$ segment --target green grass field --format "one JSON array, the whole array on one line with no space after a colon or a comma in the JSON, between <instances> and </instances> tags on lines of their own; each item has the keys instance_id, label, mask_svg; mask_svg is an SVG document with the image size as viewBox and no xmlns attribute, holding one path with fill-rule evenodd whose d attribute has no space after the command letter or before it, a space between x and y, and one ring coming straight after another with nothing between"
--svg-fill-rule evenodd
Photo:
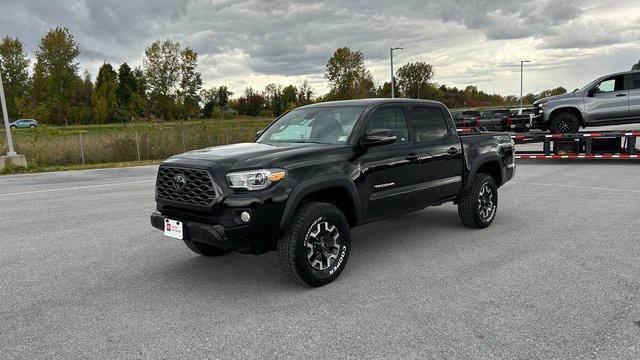
<instances>
[{"instance_id":1,"label":"green grass field","mask_svg":"<svg viewBox=\"0 0 640 360\"><path fill-rule=\"evenodd\" d=\"M12 131L15 149L18 153L26 156L32 170L58 168L74 168L78 165L121 163L160 160L185 151L224 144L252 141L257 131L265 128L273 120L269 118L251 117L239 117L234 119L224 120L205 120L158 123L143 123L96 125L58 126L44 126L34 129L16 129ZM5 154L7 150L6 138L0 135L0 153Z\"/></svg>"}]
</instances>

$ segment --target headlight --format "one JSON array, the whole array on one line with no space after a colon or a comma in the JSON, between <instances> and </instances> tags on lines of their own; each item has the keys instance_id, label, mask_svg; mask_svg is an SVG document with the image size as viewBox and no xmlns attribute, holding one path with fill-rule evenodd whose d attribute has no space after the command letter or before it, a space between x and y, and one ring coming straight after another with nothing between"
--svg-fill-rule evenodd
<instances>
[{"instance_id":1,"label":"headlight","mask_svg":"<svg viewBox=\"0 0 640 360\"><path fill-rule=\"evenodd\" d=\"M257 170L237 172L227 174L227 178L230 188L237 189L244 189L252 191L255 190L262 190L267 188L276 182L280 181L286 177L286 171L278 169L272 170L260 169L262 170Z\"/></svg>"},{"instance_id":2,"label":"headlight","mask_svg":"<svg viewBox=\"0 0 640 360\"><path fill-rule=\"evenodd\" d=\"M549 103L547 102L542 102L537 105L541 108L547 107L545 106Z\"/></svg>"}]
</instances>

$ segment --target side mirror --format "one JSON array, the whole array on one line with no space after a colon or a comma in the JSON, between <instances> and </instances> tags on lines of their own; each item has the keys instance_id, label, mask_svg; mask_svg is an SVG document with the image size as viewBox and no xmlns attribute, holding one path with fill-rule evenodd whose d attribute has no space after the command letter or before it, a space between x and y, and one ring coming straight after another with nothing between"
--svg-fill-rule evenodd
<instances>
[{"instance_id":1,"label":"side mirror","mask_svg":"<svg viewBox=\"0 0 640 360\"><path fill-rule=\"evenodd\" d=\"M394 130L386 129L373 129L360 140L360 145L365 148L386 145L394 143L398 139Z\"/></svg>"},{"instance_id":2,"label":"side mirror","mask_svg":"<svg viewBox=\"0 0 640 360\"><path fill-rule=\"evenodd\" d=\"M600 92L598 88L596 87L595 87L591 89L587 92L587 96L589 97L593 97L596 94Z\"/></svg>"},{"instance_id":3,"label":"side mirror","mask_svg":"<svg viewBox=\"0 0 640 360\"><path fill-rule=\"evenodd\" d=\"M260 130L256 132L255 140L259 140L257 139L263 134L265 130L263 129L264 130Z\"/></svg>"}]
</instances>

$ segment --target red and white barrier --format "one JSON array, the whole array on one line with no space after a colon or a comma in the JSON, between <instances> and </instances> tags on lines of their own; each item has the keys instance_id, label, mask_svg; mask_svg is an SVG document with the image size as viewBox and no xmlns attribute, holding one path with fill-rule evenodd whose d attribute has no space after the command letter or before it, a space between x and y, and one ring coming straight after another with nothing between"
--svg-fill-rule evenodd
<instances>
[{"instance_id":1,"label":"red and white barrier","mask_svg":"<svg viewBox=\"0 0 640 360\"><path fill-rule=\"evenodd\" d=\"M581 159L640 159L640 155L620 154L587 154L583 155L579 154L555 155L526 154L516 154L514 158L522 160L535 159L568 159L572 160Z\"/></svg>"}]
</instances>

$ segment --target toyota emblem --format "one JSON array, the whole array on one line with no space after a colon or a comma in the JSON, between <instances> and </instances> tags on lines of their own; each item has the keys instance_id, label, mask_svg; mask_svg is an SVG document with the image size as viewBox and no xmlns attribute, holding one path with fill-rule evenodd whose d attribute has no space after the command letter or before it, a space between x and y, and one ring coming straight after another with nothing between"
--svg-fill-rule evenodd
<instances>
[{"instance_id":1,"label":"toyota emblem","mask_svg":"<svg viewBox=\"0 0 640 360\"><path fill-rule=\"evenodd\" d=\"M180 190L184 189L186 187L187 181L186 176L182 174L178 174L174 176L173 181L173 185L175 189L179 191Z\"/></svg>"}]
</instances>

